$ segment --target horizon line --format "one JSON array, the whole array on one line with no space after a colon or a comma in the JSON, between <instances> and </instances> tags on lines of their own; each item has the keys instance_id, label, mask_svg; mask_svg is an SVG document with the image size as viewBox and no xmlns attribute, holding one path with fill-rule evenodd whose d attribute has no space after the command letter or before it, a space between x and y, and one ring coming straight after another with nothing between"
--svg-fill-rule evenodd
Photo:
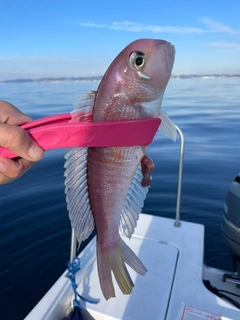
<instances>
[{"instance_id":1,"label":"horizon line","mask_svg":"<svg viewBox=\"0 0 240 320\"><path fill-rule=\"evenodd\" d=\"M64 77L51 77L31 78L19 78L4 80L0 80L0 83L4 83L23 82L29 82L58 81L88 81L86 80L94 81L101 80L103 76L91 76L71 77L66 77L62 76ZM222 73L224 74L189 74L171 75L170 79L171 78L187 78L212 77L216 78L227 77L240 77L240 74L236 73L238 74Z\"/></svg>"}]
</instances>

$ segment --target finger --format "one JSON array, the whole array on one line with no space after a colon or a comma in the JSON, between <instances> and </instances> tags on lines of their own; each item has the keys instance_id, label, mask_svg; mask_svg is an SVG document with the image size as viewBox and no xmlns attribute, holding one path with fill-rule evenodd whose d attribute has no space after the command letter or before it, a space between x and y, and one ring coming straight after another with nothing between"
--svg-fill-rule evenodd
<instances>
[{"instance_id":1,"label":"finger","mask_svg":"<svg viewBox=\"0 0 240 320\"><path fill-rule=\"evenodd\" d=\"M3 184L8 183L22 176L34 163L34 162L19 158L11 159L0 157L0 184Z\"/></svg>"},{"instance_id":2,"label":"finger","mask_svg":"<svg viewBox=\"0 0 240 320\"><path fill-rule=\"evenodd\" d=\"M44 155L44 152L32 138L28 135L26 131L19 127L2 123L0 123L0 146L10 149L13 152L19 156L27 160L32 161L37 161L41 159Z\"/></svg>"},{"instance_id":3,"label":"finger","mask_svg":"<svg viewBox=\"0 0 240 320\"><path fill-rule=\"evenodd\" d=\"M0 186L2 184L6 184L12 181L14 180L12 179L11 179L3 174L3 173L0 172Z\"/></svg>"},{"instance_id":4,"label":"finger","mask_svg":"<svg viewBox=\"0 0 240 320\"><path fill-rule=\"evenodd\" d=\"M0 122L15 125L19 125L23 124L32 120L31 118L23 113L13 105L6 101L0 101Z\"/></svg>"}]
</instances>

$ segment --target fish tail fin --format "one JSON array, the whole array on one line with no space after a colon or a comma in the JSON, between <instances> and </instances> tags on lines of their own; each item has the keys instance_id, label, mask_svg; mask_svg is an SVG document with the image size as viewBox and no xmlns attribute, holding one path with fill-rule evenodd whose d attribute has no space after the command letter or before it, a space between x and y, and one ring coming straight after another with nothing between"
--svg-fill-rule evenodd
<instances>
[{"instance_id":1,"label":"fish tail fin","mask_svg":"<svg viewBox=\"0 0 240 320\"><path fill-rule=\"evenodd\" d=\"M127 246L125 242L121 239L121 247L122 255L124 262L126 262L133 270L139 274L144 275L146 274L147 270L146 268L141 261L131 249L129 246Z\"/></svg>"},{"instance_id":2,"label":"fish tail fin","mask_svg":"<svg viewBox=\"0 0 240 320\"><path fill-rule=\"evenodd\" d=\"M119 286L123 294L131 294L134 285L125 264L126 263L133 269L137 272L143 275L145 274L147 270L142 263L137 257L133 251L126 245L122 239L121 240L118 246L105 251L105 252L98 248L97 252L98 268L99 278L102 291L105 298L107 300L112 297L115 297L115 292L112 277L111 271L112 271Z\"/></svg>"}]
</instances>

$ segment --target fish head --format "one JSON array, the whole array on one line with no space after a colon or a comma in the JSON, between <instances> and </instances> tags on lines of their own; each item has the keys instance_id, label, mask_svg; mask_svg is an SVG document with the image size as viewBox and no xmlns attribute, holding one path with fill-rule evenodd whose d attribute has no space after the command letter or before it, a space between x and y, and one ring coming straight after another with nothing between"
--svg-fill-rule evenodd
<instances>
[{"instance_id":1,"label":"fish head","mask_svg":"<svg viewBox=\"0 0 240 320\"><path fill-rule=\"evenodd\" d=\"M148 83L147 88L151 86L153 87L153 93L149 92L149 96L147 90L141 89L144 93L145 99L151 99L155 97L155 93L154 90L156 87L156 91L160 91L165 88L170 77L172 71L174 60L175 55L175 51L174 46L170 43L164 40L144 39L133 41L126 49L126 54L123 50L122 55L126 55L126 60L127 67L123 69L123 76L125 75L126 79L136 82L136 86L141 86ZM121 60L121 53L119 57Z\"/></svg>"},{"instance_id":2,"label":"fish head","mask_svg":"<svg viewBox=\"0 0 240 320\"><path fill-rule=\"evenodd\" d=\"M111 112L110 107L115 108L116 104L132 106L138 114L137 118L142 118L157 117L160 111L163 94L171 74L174 62L175 53L175 49L173 45L165 40L149 39L139 39L129 44L126 48L122 50L109 67L103 78L98 91L101 96L101 104L103 107L103 96L100 92L104 92L106 102L105 105L109 107L107 113ZM112 97L115 97L115 104L110 105L109 101L113 101Z\"/></svg>"}]
</instances>

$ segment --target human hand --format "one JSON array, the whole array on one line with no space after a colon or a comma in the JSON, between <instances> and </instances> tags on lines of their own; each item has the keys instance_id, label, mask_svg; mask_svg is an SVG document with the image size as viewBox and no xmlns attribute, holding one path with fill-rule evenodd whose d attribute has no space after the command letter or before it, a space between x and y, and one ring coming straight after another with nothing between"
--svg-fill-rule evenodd
<instances>
[{"instance_id":1,"label":"human hand","mask_svg":"<svg viewBox=\"0 0 240 320\"><path fill-rule=\"evenodd\" d=\"M5 101L0 101L0 146L7 148L19 156L18 158L11 159L0 157L0 184L8 183L17 178L23 175L34 163L39 160L44 156L44 152L38 145L25 131L25 130L19 127L18 126L23 124L32 120L32 119L20 111L15 107L11 104Z\"/></svg>"}]
</instances>

